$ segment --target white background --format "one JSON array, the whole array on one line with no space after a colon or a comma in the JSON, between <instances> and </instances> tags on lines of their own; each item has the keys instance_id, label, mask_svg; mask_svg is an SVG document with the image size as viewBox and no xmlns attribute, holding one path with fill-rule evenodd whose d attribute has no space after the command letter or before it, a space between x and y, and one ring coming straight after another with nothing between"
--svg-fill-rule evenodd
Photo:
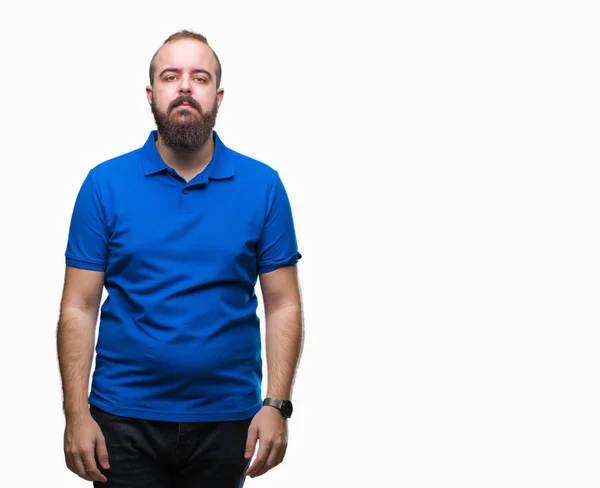
<instances>
[{"instance_id":1,"label":"white background","mask_svg":"<svg viewBox=\"0 0 600 488\"><path fill-rule=\"evenodd\" d=\"M424 1L404 2L166 2L25 2L3 6L0 13L2 166L0 206L3 263L1 270L1 486L86 486L64 466L62 447L63 421L55 339L69 219L76 194L89 169L104 160L141 146L154 125L144 94L150 57L170 33L186 27L205 34L222 61L225 96L216 127L226 145L278 168L291 197L302 258L299 267L305 305L306 343L296 385L286 462L261 478L247 480L247 487L387 486L413 488L600 487L599 306L600 277L599 176L600 85L598 12L591 1Z\"/></svg>"}]
</instances>

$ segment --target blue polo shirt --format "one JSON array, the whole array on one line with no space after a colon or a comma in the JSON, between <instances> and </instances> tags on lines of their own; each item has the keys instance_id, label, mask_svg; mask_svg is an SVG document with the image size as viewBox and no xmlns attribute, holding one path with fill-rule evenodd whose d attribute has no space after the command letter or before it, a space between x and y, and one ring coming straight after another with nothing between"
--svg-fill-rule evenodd
<instances>
[{"instance_id":1,"label":"blue polo shirt","mask_svg":"<svg viewBox=\"0 0 600 488\"><path fill-rule=\"evenodd\" d=\"M94 166L85 179L75 201L65 257L68 266L104 272L107 298L102 305L96 350L96 360L89 403L116 415L155 420L178 421L217 421L246 419L256 414L261 407L262 362L260 329L255 290L258 275L298 263L299 255L289 199L278 173L269 166L227 148L213 131L215 146L213 158L203 172L188 183L163 161L156 148L156 131L152 131L144 147Z\"/></svg>"}]
</instances>

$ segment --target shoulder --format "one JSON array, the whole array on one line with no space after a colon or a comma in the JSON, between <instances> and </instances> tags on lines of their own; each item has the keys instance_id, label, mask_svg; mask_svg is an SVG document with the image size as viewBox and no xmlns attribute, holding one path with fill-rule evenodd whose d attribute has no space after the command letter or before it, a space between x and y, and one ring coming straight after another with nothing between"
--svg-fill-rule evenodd
<instances>
[{"instance_id":1,"label":"shoulder","mask_svg":"<svg viewBox=\"0 0 600 488\"><path fill-rule=\"evenodd\" d=\"M138 169L141 162L142 153L142 149L138 148L129 152L122 154L101 162L92 167L90 171L91 177L97 181L111 180L117 173L122 176L126 175L128 171Z\"/></svg>"},{"instance_id":2,"label":"shoulder","mask_svg":"<svg viewBox=\"0 0 600 488\"><path fill-rule=\"evenodd\" d=\"M275 167L263 161L231 149L227 148L227 157L233 166L236 177L245 180L251 180L255 182L261 182L267 185L271 185L279 180L279 173Z\"/></svg>"}]
</instances>

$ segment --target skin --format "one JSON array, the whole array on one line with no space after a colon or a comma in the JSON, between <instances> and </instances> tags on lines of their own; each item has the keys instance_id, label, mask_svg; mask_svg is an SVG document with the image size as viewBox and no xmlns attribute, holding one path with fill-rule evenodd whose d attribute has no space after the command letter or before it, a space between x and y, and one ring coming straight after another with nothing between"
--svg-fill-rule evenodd
<instances>
[{"instance_id":1,"label":"skin","mask_svg":"<svg viewBox=\"0 0 600 488\"><path fill-rule=\"evenodd\" d=\"M95 337L95 331L104 280L104 273L80 269L67 266L65 275L57 334L58 357L63 389L63 406L65 415L64 450L66 464L69 469L87 481L106 481L106 477L98 470L94 456L96 453L103 468L109 469L108 455L105 440L101 430L90 414L88 403L88 389Z\"/></svg>"},{"instance_id":2,"label":"skin","mask_svg":"<svg viewBox=\"0 0 600 488\"><path fill-rule=\"evenodd\" d=\"M268 378L267 397L281 399L291 399L295 375L302 349L304 335L300 293L296 266L281 267L274 271L259 275L265 310L266 326L265 324ZM260 441L257 456L247 470L247 475L252 478L262 475L283 461L287 449L288 433L287 422L276 408L265 405L253 419L249 428L245 457L250 460L255 453L256 441Z\"/></svg>"},{"instance_id":3,"label":"skin","mask_svg":"<svg viewBox=\"0 0 600 488\"><path fill-rule=\"evenodd\" d=\"M210 111L214 105L220 106L224 95L224 89L216 87L216 74L217 62L210 48L203 43L193 39L181 39L167 44L161 47L156 56L154 64L155 68L153 84L146 87L147 102L152 103L153 98L159 109L164 112L168 111L169 104L181 95L187 95L193 97L200 105L205 112ZM200 149L194 151L178 150L165 146L159 133L157 144L158 150L165 163L173 168L188 182L203 170L209 163L214 151L214 143L211 137ZM180 106L172 110L170 116L178 118L182 118L195 115L196 110L191 107Z\"/></svg>"},{"instance_id":4,"label":"skin","mask_svg":"<svg viewBox=\"0 0 600 488\"><path fill-rule=\"evenodd\" d=\"M106 478L99 470L95 460L96 455L103 469L110 470L109 455L102 431L89 412L88 392L95 337L95 332L104 282L104 273L66 266L57 335L58 358L63 388L65 420L64 451L67 467L85 480L106 482ZM303 345L303 326L300 291L296 266L288 266L259 276L265 309L266 348L268 375L267 397L291 400L294 380ZM149 103L153 100L162 111L166 111L170 103L182 94L192 96L206 112L223 100L224 90L216 87L215 79L216 60L210 49L201 42L191 39L182 39L162 46L155 59L155 77L152 86L145 87ZM256 455L246 474L252 478L260 476L282 462L286 453L288 438L288 423L274 407L264 406L252 420L248 432L245 453L247 460ZM188 181L201 172L211 160L214 149L212 137L197 151L175 150L164 145L159 134L157 148L164 161ZM170 114L175 117L194 116L192 107L176 107Z\"/></svg>"}]
</instances>

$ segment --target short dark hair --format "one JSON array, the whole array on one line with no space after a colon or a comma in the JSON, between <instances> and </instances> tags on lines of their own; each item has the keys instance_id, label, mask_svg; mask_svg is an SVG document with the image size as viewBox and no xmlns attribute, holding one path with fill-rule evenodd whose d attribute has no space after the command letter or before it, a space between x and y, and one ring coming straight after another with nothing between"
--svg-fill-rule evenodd
<instances>
[{"instance_id":1,"label":"short dark hair","mask_svg":"<svg viewBox=\"0 0 600 488\"><path fill-rule=\"evenodd\" d=\"M207 45L211 50L217 61L216 76L216 87L219 89L222 75L222 70L220 61L217 55L208 42L206 37L200 34L190 30L184 29L170 35L163 43L161 47L168 43L182 39L194 39ZM155 73L154 62L160 48L159 48L152 57L150 64L149 71L150 85L153 86L154 75Z\"/></svg>"}]
</instances>

